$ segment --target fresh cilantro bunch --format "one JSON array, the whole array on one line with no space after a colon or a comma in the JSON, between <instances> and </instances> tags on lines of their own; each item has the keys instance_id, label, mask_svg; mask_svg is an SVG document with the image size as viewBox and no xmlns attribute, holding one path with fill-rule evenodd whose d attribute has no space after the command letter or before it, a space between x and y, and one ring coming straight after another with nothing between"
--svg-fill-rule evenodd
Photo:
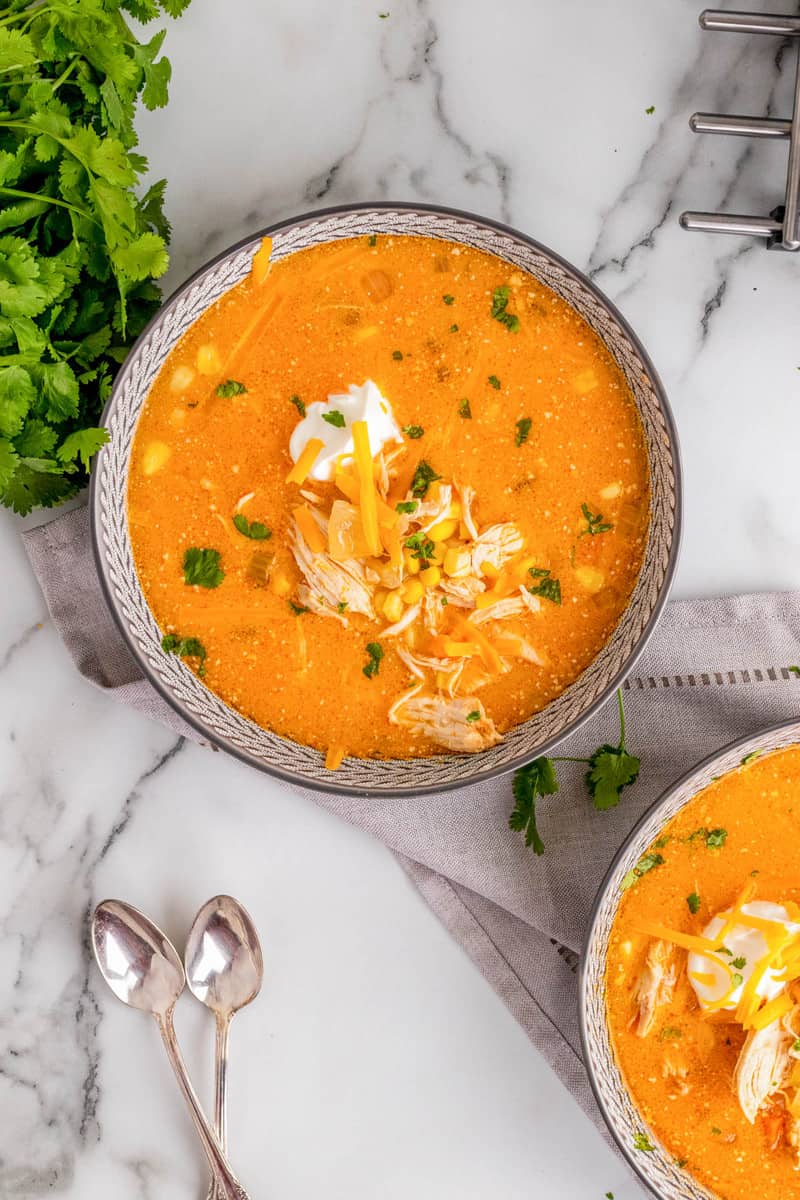
<instances>
[{"instance_id":1,"label":"fresh cilantro bunch","mask_svg":"<svg viewBox=\"0 0 800 1200\"><path fill-rule=\"evenodd\" d=\"M620 725L620 738L617 745L603 744L588 759L569 757L540 757L515 772L512 785L515 805L509 819L510 829L525 833L525 845L533 848L537 855L543 854L545 847L538 831L536 820L536 798L557 793L559 789L555 762L578 762L588 766L584 779L595 808L602 811L617 805L623 788L634 783L638 777L641 759L628 753L625 746L625 717L622 690L618 689L617 694Z\"/></svg>"},{"instance_id":2,"label":"fresh cilantro bunch","mask_svg":"<svg viewBox=\"0 0 800 1200\"><path fill-rule=\"evenodd\" d=\"M140 43L122 14L147 23L162 11L177 18L190 0L13 0L0 8L0 501L22 515L37 506L49 507L73 495L87 479L90 459L108 437L97 423L118 366L159 303L161 294L152 281L166 271L169 228L162 210L165 181L156 182L142 195L136 190L148 163L135 149L134 112L139 97L149 110L166 104L171 65L159 52L166 32Z\"/></svg>"}]
</instances>

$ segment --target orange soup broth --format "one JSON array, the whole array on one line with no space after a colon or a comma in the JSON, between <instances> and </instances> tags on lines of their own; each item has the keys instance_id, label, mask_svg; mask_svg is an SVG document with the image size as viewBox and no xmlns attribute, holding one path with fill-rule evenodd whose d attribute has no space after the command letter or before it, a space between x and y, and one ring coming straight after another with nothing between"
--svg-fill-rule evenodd
<instances>
[{"instance_id":1,"label":"orange soup broth","mask_svg":"<svg viewBox=\"0 0 800 1200\"><path fill-rule=\"evenodd\" d=\"M685 970L686 953L678 950L681 971L672 1002L659 1011L657 1027L644 1039L633 1031L633 984L642 969L650 938L639 930L653 921L685 933L700 934L713 915L729 908L749 878L756 880L756 899L800 902L800 880L797 832L800 819L800 746L795 746L752 761L706 787L669 823L649 851L663 855L664 864L647 872L624 894L612 929L607 962L607 1012L616 1056L632 1096L644 1119L672 1155L708 1188L726 1200L782 1200L800 1193L800 1182L787 1146L770 1149L771 1131L761 1116L753 1126L745 1118L732 1088L733 1072L745 1035L731 1014L703 1017ZM689 1066L686 1095L680 1093L664 1070L671 1058ZM692 832L703 830L727 829L724 846L710 849L700 836L689 842ZM702 899L696 916L691 913L686 900L693 892Z\"/></svg>"},{"instance_id":2,"label":"orange soup broth","mask_svg":"<svg viewBox=\"0 0 800 1200\"><path fill-rule=\"evenodd\" d=\"M434 239L380 236L317 246L276 262L262 285L248 278L225 295L190 328L163 366L140 417L133 447L129 489L129 521L136 566L149 603L161 629L200 638L207 649L205 684L257 724L322 750L334 744L362 757L400 757L440 753L427 738L389 723L387 710L411 680L389 641L377 676L364 677L365 649L381 625L356 615L348 629L323 615L294 615L286 599L248 580L248 565L257 546L232 527L232 513L243 494L256 493L246 512L273 530L269 546L290 578L300 579L288 547L287 530L299 488L287 485L289 437L299 418L292 395L308 404L372 377L391 404L399 425L422 425L424 437L407 441L399 473L404 488L421 458L446 479L455 478L476 488L478 525L517 521L537 559L561 582L563 604L542 603L542 613L526 615L527 634L547 661L546 669L520 661L479 696L502 732L529 718L565 689L598 654L619 620L640 570L649 517L649 477L643 431L629 388L602 343L579 316L550 290L492 255ZM220 549L226 580L214 590L185 586L181 568L184 550L192 546ZM176 367L196 364L199 350L212 345L223 368L214 379L198 374L185 389L171 387ZM491 317L492 291L506 283L521 326L515 334ZM614 528L601 536L579 536L584 502ZM143 459L153 441L170 447L167 465L149 476L143 473ZM575 569L586 564L602 569L605 585L594 594L577 585ZM217 398L213 385L228 376L244 382L247 394ZM390 278L392 294L375 298L368 274L377 269ZM516 446L516 422L530 417L529 439ZM333 485L315 485L319 494L333 494ZM467 398L472 418L458 415ZM249 328L245 351L235 348Z\"/></svg>"}]
</instances>

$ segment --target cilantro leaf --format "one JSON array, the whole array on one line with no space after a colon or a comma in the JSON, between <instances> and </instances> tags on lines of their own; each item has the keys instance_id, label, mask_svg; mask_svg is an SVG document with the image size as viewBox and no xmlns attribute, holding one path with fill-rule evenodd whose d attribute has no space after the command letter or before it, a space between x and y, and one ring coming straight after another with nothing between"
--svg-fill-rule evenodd
<instances>
[{"instance_id":1,"label":"cilantro leaf","mask_svg":"<svg viewBox=\"0 0 800 1200\"><path fill-rule=\"evenodd\" d=\"M250 522L243 513L236 513L232 518L235 528L244 536L253 540L267 540L272 536L272 532L267 526L260 522L256 521Z\"/></svg>"},{"instance_id":2,"label":"cilantro leaf","mask_svg":"<svg viewBox=\"0 0 800 1200\"><path fill-rule=\"evenodd\" d=\"M396 511L401 514L410 514L416 511L418 507L418 501L401 501L396 504Z\"/></svg>"},{"instance_id":3,"label":"cilantro leaf","mask_svg":"<svg viewBox=\"0 0 800 1200\"><path fill-rule=\"evenodd\" d=\"M368 662L362 669L363 673L368 679L372 679L378 673L384 653L383 648L380 643L371 642L367 644L366 649L368 656Z\"/></svg>"},{"instance_id":4,"label":"cilantro leaf","mask_svg":"<svg viewBox=\"0 0 800 1200\"><path fill-rule=\"evenodd\" d=\"M219 398L229 398L247 393L247 389L244 384L236 380L229 379L224 382L216 386L215 393Z\"/></svg>"},{"instance_id":5,"label":"cilantro leaf","mask_svg":"<svg viewBox=\"0 0 800 1200\"><path fill-rule=\"evenodd\" d=\"M526 417L517 421L516 426L515 444L518 447L524 444L528 439L532 423L531 418Z\"/></svg>"},{"instance_id":6,"label":"cilantro leaf","mask_svg":"<svg viewBox=\"0 0 800 1200\"><path fill-rule=\"evenodd\" d=\"M698 912L701 906L701 899L698 893L692 892L687 898L687 905L691 913L694 915Z\"/></svg>"},{"instance_id":7,"label":"cilantro leaf","mask_svg":"<svg viewBox=\"0 0 800 1200\"><path fill-rule=\"evenodd\" d=\"M588 536L594 536L613 530L613 525L609 523L604 523L602 513L592 513L585 501L581 506L581 510L586 522L586 527L579 532L578 537Z\"/></svg>"},{"instance_id":8,"label":"cilantro leaf","mask_svg":"<svg viewBox=\"0 0 800 1200\"><path fill-rule=\"evenodd\" d=\"M495 288L492 296L491 317L501 323L511 332L518 332L520 325L519 317L514 314L508 313L507 308L510 296L510 289L506 284Z\"/></svg>"},{"instance_id":9,"label":"cilantro leaf","mask_svg":"<svg viewBox=\"0 0 800 1200\"><path fill-rule=\"evenodd\" d=\"M65 464L71 464L79 460L88 472L91 457L108 441L108 432L104 427L79 429L68 435L57 451L58 459Z\"/></svg>"},{"instance_id":10,"label":"cilantro leaf","mask_svg":"<svg viewBox=\"0 0 800 1200\"><path fill-rule=\"evenodd\" d=\"M411 439L414 440L421 438L424 434L424 428L418 425L405 425L402 430L405 435Z\"/></svg>"},{"instance_id":11,"label":"cilantro leaf","mask_svg":"<svg viewBox=\"0 0 800 1200\"><path fill-rule=\"evenodd\" d=\"M552 759L545 757L539 757L514 773L512 788L515 802L515 806L509 818L509 825L511 829L525 834L525 845L533 848L535 854L540 855L544 853L544 844L539 834L536 821L536 798L554 794L560 790Z\"/></svg>"},{"instance_id":12,"label":"cilantro leaf","mask_svg":"<svg viewBox=\"0 0 800 1200\"><path fill-rule=\"evenodd\" d=\"M589 769L586 775L586 783L596 809L603 811L617 805L623 788L635 782L638 776L640 767L640 759L627 753L622 746L613 746L606 744L597 749L589 760Z\"/></svg>"},{"instance_id":13,"label":"cilantro leaf","mask_svg":"<svg viewBox=\"0 0 800 1200\"><path fill-rule=\"evenodd\" d=\"M300 416L304 418L306 415L306 408L305 404L298 395L292 395L290 398L290 403L295 406Z\"/></svg>"},{"instance_id":14,"label":"cilantro leaf","mask_svg":"<svg viewBox=\"0 0 800 1200\"><path fill-rule=\"evenodd\" d=\"M642 1131L637 1131L634 1136L634 1149L644 1152L652 1152L656 1149L647 1135Z\"/></svg>"},{"instance_id":15,"label":"cilantro leaf","mask_svg":"<svg viewBox=\"0 0 800 1200\"><path fill-rule=\"evenodd\" d=\"M184 552L183 563L184 582L188 585L202 586L209 589L218 587L224 579L224 572L221 567L221 554L216 549L191 547Z\"/></svg>"},{"instance_id":16,"label":"cilantro leaf","mask_svg":"<svg viewBox=\"0 0 800 1200\"><path fill-rule=\"evenodd\" d=\"M471 419L472 417L470 402L468 398L464 398L459 402L458 415L465 419Z\"/></svg>"},{"instance_id":17,"label":"cilantro leaf","mask_svg":"<svg viewBox=\"0 0 800 1200\"><path fill-rule=\"evenodd\" d=\"M203 643L195 637L184 638L176 634L167 634L162 637L161 646L164 653L174 653L183 658L197 659L198 673L202 677L205 673L205 661L207 653Z\"/></svg>"},{"instance_id":18,"label":"cilantro leaf","mask_svg":"<svg viewBox=\"0 0 800 1200\"><path fill-rule=\"evenodd\" d=\"M424 498L429 488L430 484L442 478L425 460L421 460L418 464L411 482L411 491L413 496L419 499Z\"/></svg>"},{"instance_id":19,"label":"cilantro leaf","mask_svg":"<svg viewBox=\"0 0 800 1200\"><path fill-rule=\"evenodd\" d=\"M487 381L490 386L496 390L499 390L501 387L501 380L495 375L493 374L488 377Z\"/></svg>"},{"instance_id":20,"label":"cilantro leaf","mask_svg":"<svg viewBox=\"0 0 800 1200\"><path fill-rule=\"evenodd\" d=\"M645 874L659 866L663 865L665 861L664 857L659 853L655 853L651 852L643 856L633 868L625 874L620 885L622 891L626 890L635 884Z\"/></svg>"},{"instance_id":21,"label":"cilantro leaf","mask_svg":"<svg viewBox=\"0 0 800 1200\"><path fill-rule=\"evenodd\" d=\"M531 595L540 596L558 605L562 603L560 580L553 578L550 569L531 567L528 572L531 577L539 582L532 585L526 585L528 591Z\"/></svg>"},{"instance_id":22,"label":"cilantro leaf","mask_svg":"<svg viewBox=\"0 0 800 1200\"><path fill-rule=\"evenodd\" d=\"M322 413L322 419L332 426L338 428L345 428L345 419L343 414L338 410L332 410L332 411Z\"/></svg>"}]
</instances>

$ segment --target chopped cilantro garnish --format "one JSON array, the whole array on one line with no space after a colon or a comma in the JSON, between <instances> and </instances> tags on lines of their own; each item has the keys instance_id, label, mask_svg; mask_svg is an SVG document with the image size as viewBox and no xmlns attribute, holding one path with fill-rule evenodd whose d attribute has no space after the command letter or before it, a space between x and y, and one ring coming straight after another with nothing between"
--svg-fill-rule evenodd
<instances>
[{"instance_id":1,"label":"chopped cilantro garnish","mask_svg":"<svg viewBox=\"0 0 800 1200\"><path fill-rule=\"evenodd\" d=\"M578 536L581 537L588 535L593 536L613 530L613 524L603 522L603 517L601 513L592 513L585 501L581 506L581 510L587 523L586 527L579 532Z\"/></svg>"},{"instance_id":2,"label":"chopped cilantro garnish","mask_svg":"<svg viewBox=\"0 0 800 1200\"><path fill-rule=\"evenodd\" d=\"M441 606L447 606L448 604L448 597L444 595L441 599Z\"/></svg>"},{"instance_id":3,"label":"chopped cilantro garnish","mask_svg":"<svg viewBox=\"0 0 800 1200\"><path fill-rule=\"evenodd\" d=\"M191 547L184 552L183 565L184 580L187 585L196 585L208 588L215 588L219 586L225 577L220 565L221 557L220 552L215 549Z\"/></svg>"},{"instance_id":4,"label":"chopped cilantro garnish","mask_svg":"<svg viewBox=\"0 0 800 1200\"><path fill-rule=\"evenodd\" d=\"M435 553L436 548L434 543L427 535L418 532L412 535L405 541L404 545L413 551L412 558L418 560L426 565Z\"/></svg>"},{"instance_id":5,"label":"chopped cilantro garnish","mask_svg":"<svg viewBox=\"0 0 800 1200\"><path fill-rule=\"evenodd\" d=\"M345 419L343 414L338 410L333 410L329 412L322 413L322 419L332 426L339 428L344 428L345 424Z\"/></svg>"},{"instance_id":6,"label":"chopped cilantro garnish","mask_svg":"<svg viewBox=\"0 0 800 1200\"><path fill-rule=\"evenodd\" d=\"M310 611L308 607L300 605L290 599L288 603L290 610L297 616L304 614Z\"/></svg>"},{"instance_id":7,"label":"chopped cilantro garnish","mask_svg":"<svg viewBox=\"0 0 800 1200\"><path fill-rule=\"evenodd\" d=\"M671 835L665 835L656 840L654 844L657 849L661 849L665 847L669 843L671 839Z\"/></svg>"},{"instance_id":8,"label":"chopped cilantro garnish","mask_svg":"<svg viewBox=\"0 0 800 1200\"><path fill-rule=\"evenodd\" d=\"M643 856L633 868L625 874L621 882L621 890L626 890L638 882L640 878L651 870L663 864L665 860L661 854L652 852Z\"/></svg>"},{"instance_id":9,"label":"chopped cilantro garnish","mask_svg":"<svg viewBox=\"0 0 800 1200\"><path fill-rule=\"evenodd\" d=\"M441 478L425 460L421 460L417 466L411 484L412 495L420 499L425 497L431 483L435 482Z\"/></svg>"},{"instance_id":10,"label":"chopped cilantro garnish","mask_svg":"<svg viewBox=\"0 0 800 1200\"><path fill-rule=\"evenodd\" d=\"M383 647L378 643L367 643L366 649L369 659L367 663L362 669L365 676L369 679L373 678L378 672L384 653Z\"/></svg>"},{"instance_id":11,"label":"chopped cilantro garnish","mask_svg":"<svg viewBox=\"0 0 800 1200\"><path fill-rule=\"evenodd\" d=\"M800 1037L793 1042L792 1049L796 1053L800 1052Z\"/></svg>"},{"instance_id":12,"label":"chopped cilantro garnish","mask_svg":"<svg viewBox=\"0 0 800 1200\"><path fill-rule=\"evenodd\" d=\"M195 637L183 638L175 634L167 634L162 637L161 646L164 653L174 653L183 658L193 658L198 660L198 675L203 676L205 672L205 661L207 654L205 647L200 640Z\"/></svg>"},{"instance_id":13,"label":"chopped cilantro garnish","mask_svg":"<svg viewBox=\"0 0 800 1200\"><path fill-rule=\"evenodd\" d=\"M516 427L515 443L518 448L528 440L532 422L531 418L527 417L517 420Z\"/></svg>"},{"instance_id":14,"label":"chopped cilantro garnish","mask_svg":"<svg viewBox=\"0 0 800 1200\"><path fill-rule=\"evenodd\" d=\"M652 115L655 111L655 107L654 105L650 105L645 109L645 113L648 115Z\"/></svg>"},{"instance_id":15,"label":"chopped cilantro garnish","mask_svg":"<svg viewBox=\"0 0 800 1200\"><path fill-rule=\"evenodd\" d=\"M681 1158L673 1160L674 1165L680 1169L686 1166L688 1162L688 1158Z\"/></svg>"},{"instance_id":16,"label":"chopped cilantro garnish","mask_svg":"<svg viewBox=\"0 0 800 1200\"><path fill-rule=\"evenodd\" d=\"M250 522L243 513L237 513L232 518L234 526L244 536L254 540L267 540L272 536L271 531L267 526L260 522L256 521Z\"/></svg>"},{"instance_id":17,"label":"chopped cilantro garnish","mask_svg":"<svg viewBox=\"0 0 800 1200\"><path fill-rule=\"evenodd\" d=\"M639 1131L634 1134L633 1145L635 1150L646 1152L652 1152L656 1149L645 1132Z\"/></svg>"},{"instance_id":18,"label":"chopped cilantro garnish","mask_svg":"<svg viewBox=\"0 0 800 1200\"><path fill-rule=\"evenodd\" d=\"M480 718L480 714L479 710L473 710L465 716L468 723L472 723L477 722Z\"/></svg>"},{"instance_id":19,"label":"chopped cilantro garnish","mask_svg":"<svg viewBox=\"0 0 800 1200\"><path fill-rule=\"evenodd\" d=\"M726 840L728 835L725 829L718 828L709 832L706 837L706 845L710 848L716 848L724 846Z\"/></svg>"},{"instance_id":20,"label":"chopped cilantro garnish","mask_svg":"<svg viewBox=\"0 0 800 1200\"><path fill-rule=\"evenodd\" d=\"M396 361L402 361L404 356L400 350L394 350L392 353L392 359Z\"/></svg>"},{"instance_id":21,"label":"chopped cilantro garnish","mask_svg":"<svg viewBox=\"0 0 800 1200\"><path fill-rule=\"evenodd\" d=\"M225 398L229 398L247 393L247 388L240 381L229 379L215 387L215 392L218 397Z\"/></svg>"},{"instance_id":22,"label":"chopped cilantro garnish","mask_svg":"<svg viewBox=\"0 0 800 1200\"><path fill-rule=\"evenodd\" d=\"M618 689L617 694L620 728L620 740L617 746L606 744L598 748L588 761L589 769L585 778L589 792L593 799L595 808L602 811L615 806L619 802L620 794L624 787L634 783L638 777L640 766L640 758L627 753L625 745L625 718L622 691Z\"/></svg>"},{"instance_id":23,"label":"chopped cilantro garnish","mask_svg":"<svg viewBox=\"0 0 800 1200\"><path fill-rule=\"evenodd\" d=\"M337 612L342 615L348 607L347 602L343 601L339 601L337 605Z\"/></svg>"},{"instance_id":24,"label":"chopped cilantro garnish","mask_svg":"<svg viewBox=\"0 0 800 1200\"><path fill-rule=\"evenodd\" d=\"M493 374L488 377L487 381L490 386L496 390L499 390L501 386L501 380L495 375Z\"/></svg>"},{"instance_id":25,"label":"chopped cilantro garnish","mask_svg":"<svg viewBox=\"0 0 800 1200\"><path fill-rule=\"evenodd\" d=\"M710 1131L714 1136L721 1135L722 1131L719 1127L715 1126L711 1126Z\"/></svg>"},{"instance_id":26,"label":"chopped cilantro garnish","mask_svg":"<svg viewBox=\"0 0 800 1200\"><path fill-rule=\"evenodd\" d=\"M798 677L800 677L800 666L796 665L791 665L786 669L793 674Z\"/></svg>"},{"instance_id":27,"label":"chopped cilantro garnish","mask_svg":"<svg viewBox=\"0 0 800 1200\"><path fill-rule=\"evenodd\" d=\"M677 1040L682 1037L682 1031L679 1027L673 1026L666 1026L660 1031L659 1038L660 1041Z\"/></svg>"},{"instance_id":28,"label":"chopped cilantro garnish","mask_svg":"<svg viewBox=\"0 0 800 1200\"><path fill-rule=\"evenodd\" d=\"M747 960L744 956L740 956L731 960L731 966L738 970L742 970L745 968Z\"/></svg>"},{"instance_id":29,"label":"chopped cilantro garnish","mask_svg":"<svg viewBox=\"0 0 800 1200\"><path fill-rule=\"evenodd\" d=\"M306 408L305 404L297 394L290 396L290 403L295 406L301 417L306 417Z\"/></svg>"},{"instance_id":30,"label":"chopped cilantro garnish","mask_svg":"<svg viewBox=\"0 0 800 1200\"><path fill-rule=\"evenodd\" d=\"M444 294L442 297L443 302L448 306L453 304L455 297L450 294Z\"/></svg>"},{"instance_id":31,"label":"chopped cilantro garnish","mask_svg":"<svg viewBox=\"0 0 800 1200\"><path fill-rule=\"evenodd\" d=\"M449 332L453 333L458 332L459 328L458 324L456 323L452 323L449 329Z\"/></svg>"},{"instance_id":32,"label":"chopped cilantro garnish","mask_svg":"<svg viewBox=\"0 0 800 1200\"><path fill-rule=\"evenodd\" d=\"M377 235L374 234L369 236L368 241L368 246L372 247L376 246L377 242ZM389 14L384 14L387 15Z\"/></svg>"},{"instance_id":33,"label":"chopped cilantro garnish","mask_svg":"<svg viewBox=\"0 0 800 1200\"><path fill-rule=\"evenodd\" d=\"M741 760L741 765L745 765L756 759L763 753L763 749L755 749L744 756Z\"/></svg>"},{"instance_id":34,"label":"chopped cilantro garnish","mask_svg":"<svg viewBox=\"0 0 800 1200\"><path fill-rule=\"evenodd\" d=\"M464 398L459 402L458 415L465 419L471 419L472 416L469 398Z\"/></svg>"},{"instance_id":35,"label":"chopped cilantro garnish","mask_svg":"<svg viewBox=\"0 0 800 1200\"><path fill-rule=\"evenodd\" d=\"M512 830L525 833L525 845L533 848L535 854L540 855L544 853L544 844L539 834L536 821L536 797L553 794L560 790L552 760L546 757L540 757L515 772L512 785L515 806L509 818L509 825Z\"/></svg>"},{"instance_id":36,"label":"chopped cilantro garnish","mask_svg":"<svg viewBox=\"0 0 800 1200\"><path fill-rule=\"evenodd\" d=\"M418 507L418 501L403 501L396 504L396 511L401 514L410 514L416 511Z\"/></svg>"},{"instance_id":37,"label":"chopped cilantro garnish","mask_svg":"<svg viewBox=\"0 0 800 1200\"><path fill-rule=\"evenodd\" d=\"M509 286L503 285L495 288L492 298L491 317L503 324L511 333L519 330L520 324L518 316L508 313L507 308L510 295Z\"/></svg>"},{"instance_id":38,"label":"chopped cilantro garnish","mask_svg":"<svg viewBox=\"0 0 800 1200\"><path fill-rule=\"evenodd\" d=\"M536 567L531 567L528 572L534 580L539 581L533 585L527 585L527 589L530 594L543 597L558 605L562 603L560 580L551 577L550 569Z\"/></svg>"},{"instance_id":39,"label":"chopped cilantro garnish","mask_svg":"<svg viewBox=\"0 0 800 1200\"><path fill-rule=\"evenodd\" d=\"M697 913L701 906L701 898L698 893L694 892L687 896L687 904L690 911L693 915Z\"/></svg>"},{"instance_id":40,"label":"chopped cilantro garnish","mask_svg":"<svg viewBox=\"0 0 800 1200\"><path fill-rule=\"evenodd\" d=\"M424 428L418 425L407 425L403 427L403 433L412 440L420 439L424 434Z\"/></svg>"}]
</instances>

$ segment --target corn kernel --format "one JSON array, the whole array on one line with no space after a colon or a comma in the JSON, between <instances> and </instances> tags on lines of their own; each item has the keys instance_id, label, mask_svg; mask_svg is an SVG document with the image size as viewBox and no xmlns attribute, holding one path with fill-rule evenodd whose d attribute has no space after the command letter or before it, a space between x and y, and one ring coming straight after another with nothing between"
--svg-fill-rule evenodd
<instances>
[{"instance_id":1,"label":"corn kernel","mask_svg":"<svg viewBox=\"0 0 800 1200\"><path fill-rule=\"evenodd\" d=\"M428 562L437 566L441 567L443 563L448 549L447 545L441 542L434 542L434 547L427 559Z\"/></svg>"},{"instance_id":2,"label":"corn kernel","mask_svg":"<svg viewBox=\"0 0 800 1200\"><path fill-rule=\"evenodd\" d=\"M383 609L383 605L389 593L387 589L378 588L375 592L373 599L374 608L380 613Z\"/></svg>"},{"instance_id":3,"label":"corn kernel","mask_svg":"<svg viewBox=\"0 0 800 1200\"><path fill-rule=\"evenodd\" d=\"M190 386L195 376L195 371L187 365L180 365L174 371L171 377L169 386L171 391L176 392L182 392Z\"/></svg>"},{"instance_id":4,"label":"corn kernel","mask_svg":"<svg viewBox=\"0 0 800 1200\"><path fill-rule=\"evenodd\" d=\"M427 535L435 542L440 542L445 541L456 533L458 526L458 519L445 519L438 522L428 530Z\"/></svg>"},{"instance_id":5,"label":"corn kernel","mask_svg":"<svg viewBox=\"0 0 800 1200\"><path fill-rule=\"evenodd\" d=\"M602 571L592 566L580 566L574 569L576 578L582 587L591 593L596 593L603 587L605 580L605 576Z\"/></svg>"},{"instance_id":6,"label":"corn kernel","mask_svg":"<svg viewBox=\"0 0 800 1200\"><path fill-rule=\"evenodd\" d=\"M452 577L463 576L469 573L471 565L471 557L469 551L464 548L449 547L444 558L443 567L445 574Z\"/></svg>"},{"instance_id":7,"label":"corn kernel","mask_svg":"<svg viewBox=\"0 0 800 1200\"><path fill-rule=\"evenodd\" d=\"M458 499L454 498L451 502L445 514L446 518L451 518L460 519L462 515L462 505Z\"/></svg>"},{"instance_id":8,"label":"corn kernel","mask_svg":"<svg viewBox=\"0 0 800 1200\"><path fill-rule=\"evenodd\" d=\"M421 568L421 564L419 559L415 558L410 550L404 549L403 554L406 572L411 575L419 575Z\"/></svg>"},{"instance_id":9,"label":"corn kernel","mask_svg":"<svg viewBox=\"0 0 800 1200\"><path fill-rule=\"evenodd\" d=\"M398 621L402 615L404 609L403 600L399 590L396 590L389 593L383 605L383 614L388 621L393 622Z\"/></svg>"},{"instance_id":10,"label":"corn kernel","mask_svg":"<svg viewBox=\"0 0 800 1200\"><path fill-rule=\"evenodd\" d=\"M495 580L499 577L500 571L490 562L486 561L481 564L481 573L488 579Z\"/></svg>"},{"instance_id":11,"label":"corn kernel","mask_svg":"<svg viewBox=\"0 0 800 1200\"><path fill-rule=\"evenodd\" d=\"M219 372L222 366L220 357L216 347L212 344L206 344L199 348L196 359L197 370L203 375L213 375Z\"/></svg>"},{"instance_id":12,"label":"corn kernel","mask_svg":"<svg viewBox=\"0 0 800 1200\"><path fill-rule=\"evenodd\" d=\"M423 585L419 578L405 580L402 589L403 598L407 604L411 605L419 601L422 597L424 590Z\"/></svg>"},{"instance_id":13,"label":"corn kernel","mask_svg":"<svg viewBox=\"0 0 800 1200\"><path fill-rule=\"evenodd\" d=\"M270 587L274 594L281 597L288 596L292 589L293 585L288 575L283 567L279 566L274 569L270 578Z\"/></svg>"},{"instance_id":14,"label":"corn kernel","mask_svg":"<svg viewBox=\"0 0 800 1200\"><path fill-rule=\"evenodd\" d=\"M572 382L575 389L579 395L584 395L588 393L598 386L599 381L594 370L590 368L581 372L575 376Z\"/></svg>"},{"instance_id":15,"label":"corn kernel","mask_svg":"<svg viewBox=\"0 0 800 1200\"><path fill-rule=\"evenodd\" d=\"M149 476L154 474L164 466L168 460L171 454L171 449L166 443L159 441L153 441L146 448L143 455L142 464L142 470L143 474Z\"/></svg>"},{"instance_id":16,"label":"corn kernel","mask_svg":"<svg viewBox=\"0 0 800 1200\"><path fill-rule=\"evenodd\" d=\"M441 571L438 566L433 565L426 568L420 572L420 579L426 588L432 588L437 586L441 579Z\"/></svg>"}]
</instances>

